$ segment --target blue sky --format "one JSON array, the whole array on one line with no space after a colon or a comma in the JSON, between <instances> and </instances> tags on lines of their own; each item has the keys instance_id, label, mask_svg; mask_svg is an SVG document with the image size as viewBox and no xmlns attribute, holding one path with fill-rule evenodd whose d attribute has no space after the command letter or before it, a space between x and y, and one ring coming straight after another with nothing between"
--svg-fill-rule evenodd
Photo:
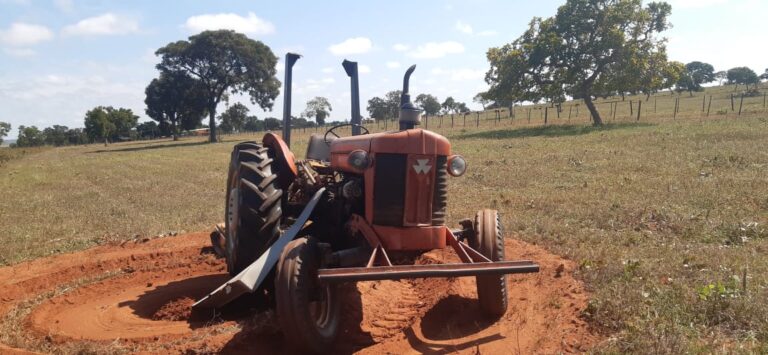
<instances>
[{"instance_id":1,"label":"blue sky","mask_svg":"<svg viewBox=\"0 0 768 355\"><path fill-rule=\"evenodd\" d=\"M13 124L12 139L19 125L82 127L84 112L97 105L111 105L131 108L145 120L143 97L144 87L156 76L154 50L170 42L183 39L204 29L232 28L269 45L281 61L287 50L303 54L294 71L294 113L302 112L306 101L315 96L326 96L333 104L332 121L349 118L349 82L340 64L344 58L360 62L361 111L369 98L400 88L403 71L411 64L419 65L411 81L413 94L428 92L442 100L449 95L473 108L480 108L470 100L478 92L487 89L482 77L489 68L484 54L488 48L510 42L519 36L533 16L551 17L564 0L516 1L505 0L449 1L338 1L330 2L202 1L0 0L0 120ZM768 67L764 17L768 12L768 1L750 0L671 0L673 28L664 34L669 40L668 50L670 59L686 62L698 59L713 64L717 70L746 65L761 73ZM277 98L272 112L263 113L242 98L234 99L248 104L260 118L282 115L282 97Z\"/></svg>"}]
</instances>

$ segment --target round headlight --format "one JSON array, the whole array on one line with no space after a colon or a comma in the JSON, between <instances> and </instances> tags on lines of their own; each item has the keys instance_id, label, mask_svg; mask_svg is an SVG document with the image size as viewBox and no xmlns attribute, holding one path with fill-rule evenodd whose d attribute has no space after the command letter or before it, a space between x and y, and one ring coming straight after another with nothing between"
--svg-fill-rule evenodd
<instances>
[{"instance_id":1,"label":"round headlight","mask_svg":"<svg viewBox=\"0 0 768 355\"><path fill-rule=\"evenodd\" d=\"M363 150L355 150L350 153L348 157L348 161L349 165L358 170L363 170L369 166L369 161L367 152Z\"/></svg>"},{"instance_id":2,"label":"round headlight","mask_svg":"<svg viewBox=\"0 0 768 355\"><path fill-rule=\"evenodd\" d=\"M458 155L450 156L447 166L448 173L453 176L459 177L465 173L467 165L463 157Z\"/></svg>"}]
</instances>

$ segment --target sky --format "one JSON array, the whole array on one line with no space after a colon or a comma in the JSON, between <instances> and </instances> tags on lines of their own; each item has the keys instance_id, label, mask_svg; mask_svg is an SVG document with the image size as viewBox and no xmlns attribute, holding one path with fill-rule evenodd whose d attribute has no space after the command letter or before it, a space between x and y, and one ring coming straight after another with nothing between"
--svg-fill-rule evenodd
<instances>
[{"instance_id":1,"label":"sky","mask_svg":"<svg viewBox=\"0 0 768 355\"><path fill-rule=\"evenodd\" d=\"M163 1L51 0L0 0L0 119L13 125L9 138L16 138L18 125L82 127L85 111L100 105L131 108L145 122L144 88L158 73L154 66L160 61L153 53L162 46L208 29L233 29L268 45L279 58L278 77L283 82L282 60L288 51L303 55L294 68L293 115L302 112L307 101L316 96L327 97L332 105L331 120L346 120L350 115L349 80L340 64L345 59L359 62L361 110L365 117L367 100L400 88L405 69L413 63L418 66L411 80L411 94L430 93L442 101L449 95L475 109L481 108L471 100L474 95L488 88L483 76L489 68L485 55L488 48L501 46L521 36L532 17L551 17L565 0L515 1L510 0L342 1ZM668 59L684 62L699 60L713 64L717 71L739 66L748 66L760 74L768 67L768 50L764 17L768 12L768 0L668 0L673 7L671 19L673 28L663 33L668 39ZM271 112L264 112L243 97L234 97L231 102L243 102L260 118L282 116L282 96L278 96Z\"/></svg>"}]
</instances>

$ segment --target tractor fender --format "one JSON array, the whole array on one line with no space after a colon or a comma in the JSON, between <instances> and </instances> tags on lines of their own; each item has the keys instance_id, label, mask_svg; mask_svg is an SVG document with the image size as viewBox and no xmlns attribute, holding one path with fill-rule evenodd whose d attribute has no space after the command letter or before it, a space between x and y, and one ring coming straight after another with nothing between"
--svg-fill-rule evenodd
<instances>
[{"instance_id":1,"label":"tractor fender","mask_svg":"<svg viewBox=\"0 0 768 355\"><path fill-rule=\"evenodd\" d=\"M325 191L325 188L321 188L315 193L291 227L280 236L259 258L237 275L195 303L192 308L218 308L223 306L244 294L254 292L266 278L269 273L276 265L285 246L294 239L303 228L314 210Z\"/></svg>"},{"instance_id":2,"label":"tractor fender","mask_svg":"<svg viewBox=\"0 0 768 355\"><path fill-rule=\"evenodd\" d=\"M274 152L274 163L278 171L278 182L282 188L286 188L298 177L298 170L295 161L295 156L283 139L279 136L271 132L264 135L262 142L266 147L271 148Z\"/></svg>"}]
</instances>

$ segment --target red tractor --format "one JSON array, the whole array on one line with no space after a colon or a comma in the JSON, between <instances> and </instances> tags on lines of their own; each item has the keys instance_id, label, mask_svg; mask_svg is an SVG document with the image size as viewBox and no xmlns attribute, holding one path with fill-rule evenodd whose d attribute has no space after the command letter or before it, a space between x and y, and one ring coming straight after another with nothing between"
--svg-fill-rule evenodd
<instances>
[{"instance_id":1,"label":"red tractor","mask_svg":"<svg viewBox=\"0 0 768 355\"><path fill-rule=\"evenodd\" d=\"M530 261L505 261L503 237L497 210L478 211L473 220L462 220L458 229L451 229L445 224L448 176L462 176L468 166L462 156L452 154L450 142L440 134L417 128L421 112L411 102L407 86L415 65L405 73L399 119L400 130L371 134L360 125L357 63L344 61L343 65L352 82L352 123L333 127L323 134L310 137L305 159L299 161L290 150L290 103L292 66L300 56L289 53L286 57L286 70L283 138L268 132L260 142L242 142L233 148L227 181L226 226L214 244L226 258L228 271L234 278L196 303L195 307L220 307L243 294L253 292L273 300L281 329L302 351L326 352L336 337L340 318L339 283L373 280L438 277L475 276L480 307L488 317L501 317L507 309L507 287L504 274L538 272L539 266ZM451 246L463 263L456 264L413 265L414 257L424 252ZM352 136L342 137L341 131L348 128ZM411 260L403 265L391 260Z\"/></svg>"}]
</instances>

